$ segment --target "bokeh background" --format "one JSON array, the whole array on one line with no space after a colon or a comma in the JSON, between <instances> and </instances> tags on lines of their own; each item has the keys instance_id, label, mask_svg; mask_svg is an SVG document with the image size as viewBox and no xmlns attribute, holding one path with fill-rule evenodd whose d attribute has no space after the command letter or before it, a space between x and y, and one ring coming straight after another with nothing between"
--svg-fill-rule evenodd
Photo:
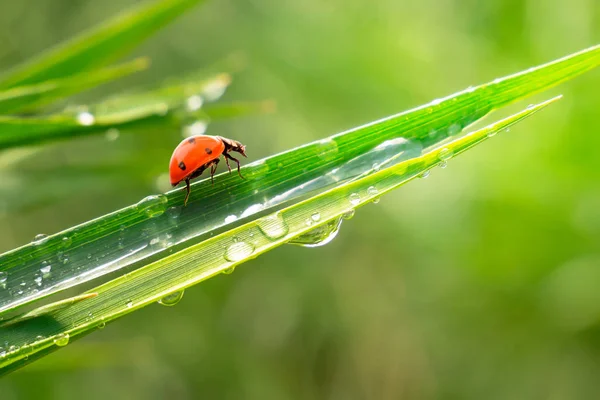
<instances>
[{"instance_id":1,"label":"bokeh background","mask_svg":"<svg viewBox=\"0 0 600 400\"><path fill-rule=\"evenodd\" d=\"M241 266L233 275L217 277L190 289L176 307L149 306L1 380L0 399L521 399L592 399L600 396L600 71L593 71L544 95L564 93L563 101L435 171L426 179L415 181L356 213L330 245L312 249L286 245ZM476 84L563 56L600 42L600 2L589 0L395 1L337 0L211 0L184 16L139 47L134 55L150 55L154 64L149 71L79 96L80 101L208 66L233 55L246 61L223 100L276 100L278 112L212 124L207 132L234 138L248 145L250 159L257 159L426 102ZM123 132L119 138L88 137L48 146L31 161L0 172L0 252L27 243L38 233L53 233L130 204L157 191L157 179L166 172L168 158L182 136L176 130L130 134ZM0 70L5 70L136 2L132 0L23 0L0 3Z\"/></svg>"}]
</instances>

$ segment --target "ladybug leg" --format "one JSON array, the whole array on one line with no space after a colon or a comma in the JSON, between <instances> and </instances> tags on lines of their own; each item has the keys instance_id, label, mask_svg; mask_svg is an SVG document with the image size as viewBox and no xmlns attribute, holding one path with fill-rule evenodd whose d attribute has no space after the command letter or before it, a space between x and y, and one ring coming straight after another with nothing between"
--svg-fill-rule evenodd
<instances>
[{"instance_id":1,"label":"ladybug leg","mask_svg":"<svg viewBox=\"0 0 600 400\"><path fill-rule=\"evenodd\" d=\"M229 162L229 158L227 157L227 153L223 153L223 154L225 158L227 167L230 174L231 174L231 168Z\"/></svg>"},{"instance_id":2,"label":"ladybug leg","mask_svg":"<svg viewBox=\"0 0 600 400\"><path fill-rule=\"evenodd\" d=\"M226 160L229 159L237 163L237 168L239 176L243 179L245 179L242 175L240 169L240 164L239 160L233 157L227 153L223 153L224 157L225 155Z\"/></svg>"},{"instance_id":3,"label":"ladybug leg","mask_svg":"<svg viewBox=\"0 0 600 400\"><path fill-rule=\"evenodd\" d=\"M187 179L185 180L186 184L186 195L184 201L184 206L186 206L190 195L190 183L189 179Z\"/></svg>"},{"instance_id":4,"label":"ladybug leg","mask_svg":"<svg viewBox=\"0 0 600 400\"><path fill-rule=\"evenodd\" d=\"M214 184L214 178L213 178L217 168L218 164L220 160L218 158L214 160L212 165L211 168L210 175L211 173L211 184Z\"/></svg>"}]
</instances>

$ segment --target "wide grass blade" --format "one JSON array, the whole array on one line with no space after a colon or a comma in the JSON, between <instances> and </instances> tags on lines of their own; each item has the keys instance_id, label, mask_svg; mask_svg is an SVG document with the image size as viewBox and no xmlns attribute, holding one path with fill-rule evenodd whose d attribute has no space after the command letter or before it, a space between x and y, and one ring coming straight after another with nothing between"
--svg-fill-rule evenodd
<instances>
[{"instance_id":1,"label":"wide grass blade","mask_svg":"<svg viewBox=\"0 0 600 400\"><path fill-rule=\"evenodd\" d=\"M51 316L35 310L28 315L40 315L0 329L0 333L11 349L0 360L0 374L5 374L58 348L65 346L68 342L96 329L105 327L106 323L154 302L176 302L181 296L181 290L220 273L231 273L237 265L302 235L309 235L311 231L333 225L339 228L341 219L356 209L424 173L527 117L558 98L533 106L519 113L435 148L426 150L423 154L407 159L399 152L388 157L380 164L379 171L366 171L353 179L345 179L339 167L330 173L340 178L341 183L330 189L311 196L304 200L267 215L249 221L180 251L93 289L93 297L76 303L67 308L57 308L51 305L41 308L54 310ZM374 159L381 157L381 148L396 146L397 139L383 143L370 151Z\"/></svg>"},{"instance_id":2,"label":"wide grass blade","mask_svg":"<svg viewBox=\"0 0 600 400\"><path fill-rule=\"evenodd\" d=\"M201 1L202 0L158 0L150 2L145 2L119 14L106 22L85 32L14 69L0 79L0 89L34 84L67 77L96 69L119 58L146 38Z\"/></svg>"},{"instance_id":3,"label":"wide grass blade","mask_svg":"<svg viewBox=\"0 0 600 400\"><path fill-rule=\"evenodd\" d=\"M126 267L132 269L189 247L223 230L229 230L247 220L289 205L375 170L392 156L407 159L420 155L423 149L456 136L466 127L491 111L595 67L600 63L600 47L597 46L549 64L449 96L418 108L255 162L242 168L243 180L234 175L218 175L214 186L202 181L193 185L192 195L188 207L183 207L184 190L176 190L163 195L150 196L136 204L54 235L46 237L0 256L0 282L7 290L0 290L0 314L14 312L18 307L76 285ZM38 284L34 283L42 268L52 269ZM72 123L72 119L61 117L56 120L56 125ZM80 125L75 132L86 133ZM394 139L391 144L381 147L383 143ZM22 140L21 135L14 135L15 140ZM105 129L110 125L99 123ZM42 137L45 133L41 131L37 137ZM140 115L135 111L129 115Z\"/></svg>"}]
</instances>

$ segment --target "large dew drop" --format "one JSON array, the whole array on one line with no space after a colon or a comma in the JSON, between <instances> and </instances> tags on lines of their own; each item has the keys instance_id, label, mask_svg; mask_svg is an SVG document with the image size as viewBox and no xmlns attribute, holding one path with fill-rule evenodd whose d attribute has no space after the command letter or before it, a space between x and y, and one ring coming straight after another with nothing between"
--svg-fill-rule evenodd
<instances>
[{"instance_id":1,"label":"large dew drop","mask_svg":"<svg viewBox=\"0 0 600 400\"><path fill-rule=\"evenodd\" d=\"M276 240L284 236L290 231L288 226L280 214L274 214L261 219L258 222L258 226L261 231L268 239L272 240Z\"/></svg>"},{"instance_id":2,"label":"large dew drop","mask_svg":"<svg viewBox=\"0 0 600 400\"><path fill-rule=\"evenodd\" d=\"M237 241L228 246L225 252L224 257L227 261L234 262L240 261L250 256L254 251L254 246L246 242L242 241Z\"/></svg>"},{"instance_id":3,"label":"large dew drop","mask_svg":"<svg viewBox=\"0 0 600 400\"><path fill-rule=\"evenodd\" d=\"M158 303L164 306L173 306L180 302L180 301L183 297L184 293L184 290L180 290L172 293L164 297L158 301Z\"/></svg>"},{"instance_id":4,"label":"large dew drop","mask_svg":"<svg viewBox=\"0 0 600 400\"><path fill-rule=\"evenodd\" d=\"M336 237L339 231L343 218L339 217L329 222L310 231L291 240L287 243L298 245L305 247L317 247L326 245Z\"/></svg>"}]
</instances>

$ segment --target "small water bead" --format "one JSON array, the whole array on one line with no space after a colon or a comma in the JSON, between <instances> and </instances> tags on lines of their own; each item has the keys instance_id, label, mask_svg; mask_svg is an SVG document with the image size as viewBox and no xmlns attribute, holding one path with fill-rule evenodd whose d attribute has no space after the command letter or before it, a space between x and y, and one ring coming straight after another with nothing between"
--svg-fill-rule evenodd
<instances>
[{"instance_id":1,"label":"small water bead","mask_svg":"<svg viewBox=\"0 0 600 400\"><path fill-rule=\"evenodd\" d=\"M443 169L445 169L447 167L447 163L446 161L442 161L439 163L439 167Z\"/></svg>"},{"instance_id":2,"label":"small water bead","mask_svg":"<svg viewBox=\"0 0 600 400\"><path fill-rule=\"evenodd\" d=\"M57 335L56 335L53 340L54 344L55 344L60 347L66 346L68 344L70 339L70 335L67 333L62 333Z\"/></svg>"},{"instance_id":3,"label":"small water bead","mask_svg":"<svg viewBox=\"0 0 600 400\"><path fill-rule=\"evenodd\" d=\"M128 308L132 308L133 306L133 301L130 299L129 299L126 304L127 309Z\"/></svg>"},{"instance_id":4,"label":"small water bead","mask_svg":"<svg viewBox=\"0 0 600 400\"><path fill-rule=\"evenodd\" d=\"M6 272L0 271L0 284L5 284L7 280L8 276Z\"/></svg>"},{"instance_id":5,"label":"small water bead","mask_svg":"<svg viewBox=\"0 0 600 400\"><path fill-rule=\"evenodd\" d=\"M180 301L183 297L184 293L184 290L180 290L172 293L164 297L157 302L160 304L166 306L173 306L180 302Z\"/></svg>"},{"instance_id":6,"label":"small water bead","mask_svg":"<svg viewBox=\"0 0 600 400\"><path fill-rule=\"evenodd\" d=\"M162 215L166 211L166 207L168 203L167 197L163 195L152 195L146 197L136 204L136 209L141 212L143 211L145 214L151 218L156 217Z\"/></svg>"},{"instance_id":7,"label":"small water bead","mask_svg":"<svg viewBox=\"0 0 600 400\"><path fill-rule=\"evenodd\" d=\"M157 245L160 243L160 239L158 238L152 238L154 239L150 240L149 244L152 246Z\"/></svg>"},{"instance_id":8,"label":"small water bead","mask_svg":"<svg viewBox=\"0 0 600 400\"><path fill-rule=\"evenodd\" d=\"M98 323L97 327L98 329L102 329L106 326L106 322L104 321L104 317L102 317Z\"/></svg>"},{"instance_id":9,"label":"small water bead","mask_svg":"<svg viewBox=\"0 0 600 400\"><path fill-rule=\"evenodd\" d=\"M461 126L458 124L452 124L448 129L448 134L449 136L453 136L459 134L462 130Z\"/></svg>"},{"instance_id":10,"label":"small water bead","mask_svg":"<svg viewBox=\"0 0 600 400\"><path fill-rule=\"evenodd\" d=\"M353 209L346 211L342 216L343 219L348 220L353 218L355 214L355 210Z\"/></svg>"},{"instance_id":11,"label":"small water bead","mask_svg":"<svg viewBox=\"0 0 600 400\"><path fill-rule=\"evenodd\" d=\"M315 222L318 222L320 220L321 216L319 212L314 212L311 216L311 220Z\"/></svg>"},{"instance_id":12,"label":"small water bead","mask_svg":"<svg viewBox=\"0 0 600 400\"><path fill-rule=\"evenodd\" d=\"M236 221L237 220L237 216L233 215L228 215L230 216L227 216L224 220L225 223L231 223Z\"/></svg>"},{"instance_id":13,"label":"small water bead","mask_svg":"<svg viewBox=\"0 0 600 400\"><path fill-rule=\"evenodd\" d=\"M198 95L194 95L187 98L186 103L186 109L191 112L197 111L198 110L202 107L203 103L203 98Z\"/></svg>"},{"instance_id":14,"label":"small water bead","mask_svg":"<svg viewBox=\"0 0 600 400\"><path fill-rule=\"evenodd\" d=\"M225 252L224 257L227 261L234 262L242 260L250 256L254 251L254 246L246 242L242 241L235 242L235 240L231 245L227 247Z\"/></svg>"},{"instance_id":15,"label":"small water bead","mask_svg":"<svg viewBox=\"0 0 600 400\"><path fill-rule=\"evenodd\" d=\"M20 348L20 347L16 345L12 345L8 348L8 352L10 353L17 352Z\"/></svg>"},{"instance_id":16,"label":"small water bead","mask_svg":"<svg viewBox=\"0 0 600 400\"><path fill-rule=\"evenodd\" d=\"M289 228L280 214L276 214L260 219L258 222L258 226L261 231L268 239L275 240L280 238L284 236L289 232Z\"/></svg>"},{"instance_id":17,"label":"small water bead","mask_svg":"<svg viewBox=\"0 0 600 400\"><path fill-rule=\"evenodd\" d=\"M232 274L235 270L235 267L232 267L225 269L221 272L224 274L228 275Z\"/></svg>"},{"instance_id":18,"label":"small water bead","mask_svg":"<svg viewBox=\"0 0 600 400\"><path fill-rule=\"evenodd\" d=\"M497 130L491 130L487 133L487 137L490 138L496 135L497 134Z\"/></svg>"},{"instance_id":19,"label":"small water bead","mask_svg":"<svg viewBox=\"0 0 600 400\"><path fill-rule=\"evenodd\" d=\"M42 341L46 338L45 337L41 335L37 335L35 341L38 342Z\"/></svg>"},{"instance_id":20,"label":"small water bead","mask_svg":"<svg viewBox=\"0 0 600 400\"><path fill-rule=\"evenodd\" d=\"M65 236L64 238L63 236L61 243L63 248L67 248L71 246L73 241L71 237Z\"/></svg>"},{"instance_id":21,"label":"small water bead","mask_svg":"<svg viewBox=\"0 0 600 400\"><path fill-rule=\"evenodd\" d=\"M305 225L308 226L312 226L313 224L313 220L311 218L307 218L305 221Z\"/></svg>"},{"instance_id":22,"label":"small water bead","mask_svg":"<svg viewBox=\"0 0 600 400\"><path fill-rule=\"evenodd\" d=\"M378 171L380 170L380 164L376 163L375 162L372 166L373 171L377 172Z\"/></svg>"},{"instance_id":23,"label":"small water bead","mask_svg":"<svg viewBox=\"0 0 600 400\"><path fill-rule=\"evenodd\" d=\"M447 148L444 148L439 152L438 157L441 161L447 161L452 158L453 154L453 152L452 150Z\"/></svg>"},{"instance_id":24,"label":"small water bead","mask_svg":"<svg viewBox=\"0 0 600 400\"><path fill-rule=\"evenodd\" d=\"M34 282L38 285L36 286L41 286L42 284L42 280L43 280L42 276L39 276L35 277Z\"/></svg>"},{"instance_id":25,"label":"small water bead","mask_svg":"<svg viewBox=\"0 0 600 400\"><path fill-rule=\"evenodd\" d=\"M120 132L119 130L115 128L110 128L112 129L107 130L105 134L106 139L109 141L116 141L119 137L120 136Z\"/></svg>"},{"instance_id":26,"label":"small water bead","mask_svg":"<svg viewBox=\"0 0 600 400\"><path fill-rule=\"evenodd\" d=\"M47 240L48 236L44 234L37 234L34 238L33 244L38 245L42 244Z\"/></svg>"},{"instance_id":27,"label":"small water bead","mask_svg":"<svg viewBox=\"0 0 600 400\"><path fill-rule=\"evenodd\" d=\"M353 193L349 196L349 200L352 205L358 205L360 202L360 197L357 193Z\"/></svg>"},{"instance_id":28,"label":"small water bead","mask_svg":"<svg viewBox=\"0 0 600 400\"><path fill-rule=\"evenodd\" d=\"M83 125L84 126L90 126L94 124L95 123L95 119L94 115L87 111L83 111L83 112L78 113L76 118L79 124Z\"/></svg>"},{"instance_id":29,"label":"small water bead","mask_svg":"<svg viewBox=\"0 0 600 400\"><path fill-rule=\"evenodd\" d=\"M298 245L305 247L315 247L322 246L332 241L336 236L343 220L342 216L316 228L289 241L288 243Z\"/></svg>"},{"instance_id":30,"label":"small water bead","mask_svg":"<svg viewBox=\"0 0 600 400\"><path fill-rule=\"evenodd\" d=\"M419 178L425 179L429 177L430 173L430 170L427 170L425 171L420 174L419 173Z\"/></svg>"}]
</instances>

